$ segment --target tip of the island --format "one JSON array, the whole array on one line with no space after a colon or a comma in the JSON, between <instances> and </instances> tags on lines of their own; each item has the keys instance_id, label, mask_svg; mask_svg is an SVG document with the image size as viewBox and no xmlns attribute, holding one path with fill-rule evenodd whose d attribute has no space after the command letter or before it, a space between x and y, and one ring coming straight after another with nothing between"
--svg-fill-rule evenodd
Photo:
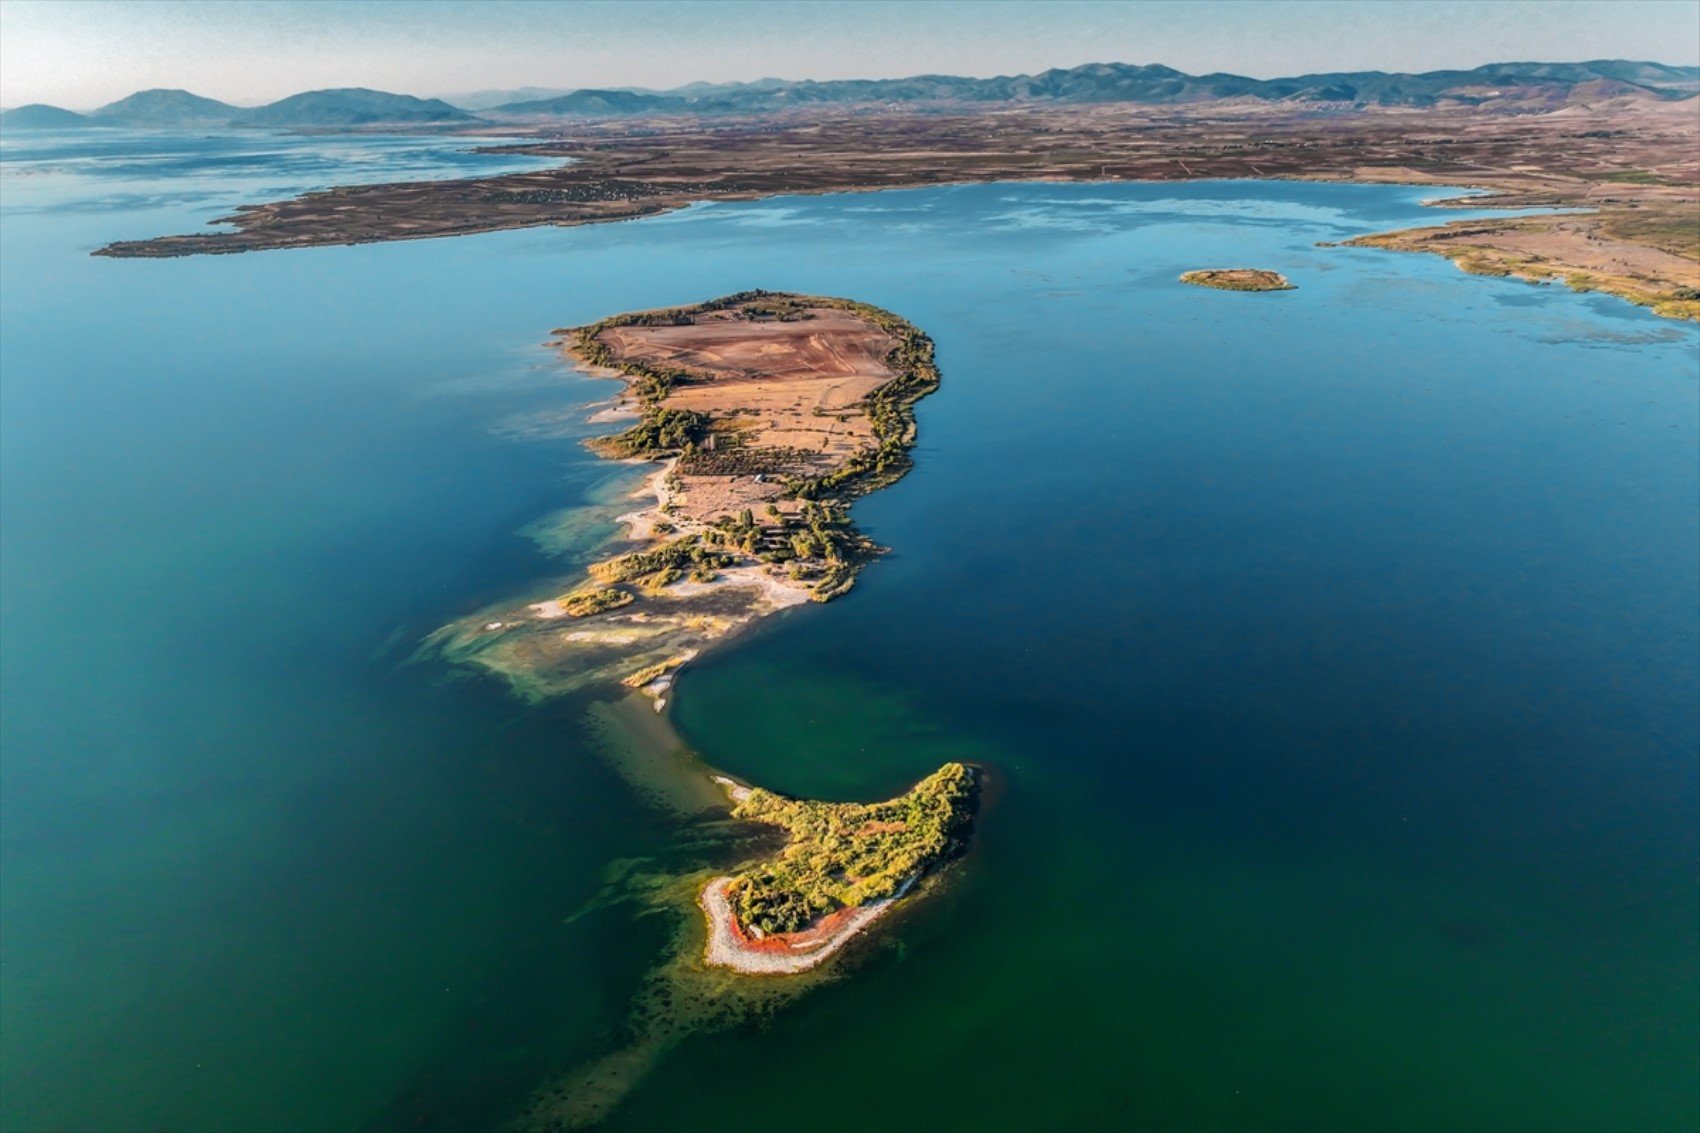
<instances>
[{"instance_id":1,"label":"tip of the island","mask_svg":"<svg viewBox=\"0 0 1700 1133\"><path fill-rule=\"evenodd\" d=\"M973 811L976 779L970 767L952 761L896 799L874 804L804 801L715 777L734 802L733 817L776 826L788 832L789 842L777 856L750 862L733 874L712 879L701 890L698 901L709 922L704 962L748 975L795 975L820 965L903 898L924 875L959 850Z\"/></svg>"},{"instance_id":2,"label":"tip of the island","mask_svg":"<svg viewBox=\"0 0 1700 1133\"><path fill-rule=\"evenodd\" d=\"M1297 287L1280 273L1271 270L1246 268L1202 269L1185 272L1179 278L1182 283L1231 291L1276 291L1293 290Z\"/></svg>"}]
</instances>

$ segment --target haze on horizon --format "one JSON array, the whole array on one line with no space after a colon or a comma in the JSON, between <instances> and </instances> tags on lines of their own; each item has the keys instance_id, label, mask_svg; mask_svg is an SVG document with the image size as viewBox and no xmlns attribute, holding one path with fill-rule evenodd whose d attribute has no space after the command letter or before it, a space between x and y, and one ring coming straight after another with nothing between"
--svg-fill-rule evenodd
<instances>
[{"instance_id":1,"label":"haze on horizon","mask_svg":"<svg viewBox=\"0 0 1700 1133\"><path fill-rule=\"evenodd\" d=\"M1152 0L1143 3L865 0L798 3L787 0L650 0L548 4L530 0L366 0L5 0L0 5L0 106L40 102L87 110L145 88L174 87L241 105L259 104L308 89L360 86L426 96L515 88L675 87L698 80L892 78L924 73L989 76L1100 62L1161 63L1193 73L1225 71L1263 79L1324 71L1464 69L1492 62L1625 58L1679 65L1700 64L1700 0Z\"/></svg>"}]
</instances>

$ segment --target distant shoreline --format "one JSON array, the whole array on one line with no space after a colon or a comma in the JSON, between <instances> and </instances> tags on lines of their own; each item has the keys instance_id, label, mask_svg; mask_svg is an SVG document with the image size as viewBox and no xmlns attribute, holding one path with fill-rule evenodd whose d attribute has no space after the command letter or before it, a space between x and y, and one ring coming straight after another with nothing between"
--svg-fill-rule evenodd
<instances>
[{"instance_id":1,"label":"distant shoreline","mask_svg":"<svg viewBox=\"0 0 1700 1133\"><path fill-rule=\"evenodd\" d=\"M1514 217L1418 229L1422 237L1379 245L1442 252L1471 270L1531 279L1561 278L1574 287L1613 293L1668 317L1700 319L1700 251L1691 234L1700 218L1700 195L1688 172L1700 132L1691 100L1606 99L1516 114L1483 113L1466 106L1355 109L1350 115L1284 105L1033 105L999 109L963 104L871 115L829 107L721 118L639 118L574 123L571 136L499 148L573 161L549 170L437 181L350 185L241 208L218 220L232 230L117 241L94 253L114 257L161 257L371 243L637 219L704 202L990 183L1184 182L1246 179L1425 185L1490 191L1463 204L1486 209L1545 207L1579 210L1576 217L1545 225Z\"/></svg>"}]
</instances>

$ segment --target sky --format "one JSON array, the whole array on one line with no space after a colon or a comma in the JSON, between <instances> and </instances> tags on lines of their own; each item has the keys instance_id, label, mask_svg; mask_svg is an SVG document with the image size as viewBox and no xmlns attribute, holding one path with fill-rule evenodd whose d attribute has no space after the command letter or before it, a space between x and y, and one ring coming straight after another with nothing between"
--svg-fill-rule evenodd
<instances>
[{"instance_id":1,"label":"sky","mask_svg":"<svg viewBox=\"0 0 1700 1133\"><path fill-rule=\"evenodd\" d=\"M926 0L582 0L570 4L531 0L0 0L0 107L39 102L86 110L144 88L178 87L237 104L257 104L313 88L361 86L424 96L526 86L565 88L624 86L667 88L698 80L878 78L930 73L991 76L1098 62L1161 63L1194 73L1227 71L1263 78L1332 70L1430 70L1504 61L1628 58L1689 65L1700 63L1700 0Z\"/></svg>"}]
</instances>

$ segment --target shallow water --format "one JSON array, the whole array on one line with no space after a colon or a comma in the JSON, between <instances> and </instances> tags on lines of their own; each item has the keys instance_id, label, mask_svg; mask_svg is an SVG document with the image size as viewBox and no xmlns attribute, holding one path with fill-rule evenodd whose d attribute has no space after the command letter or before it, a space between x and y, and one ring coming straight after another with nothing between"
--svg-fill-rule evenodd
<instances>
[{"instance_id":1,"label":"shallow water","mask_svg":"<svg viewBox=\"0 0 1700 1133\"><path fill-rule=\"evenodd\" d=\"M598 901L608 873L692 861L690 835L597 757L576 705L523 706L490 683L403 661L435 626L582 563L606 523L527 525L636 480L581 451L583 404L611 394L538 348L552 327L756 286L852 296L896 311L936 337L945 386L921 405L916 472L856 508L868 533L893 549L844 601L791 613L684 673L675 719L707 761L777 789L840 798L886 796L953 757L983 760L993 783L972 851L945 889L860 950L852 977L812 992L765 1025L691 1040L665 1058L609 1121L621 1130L705 1128L762 1089L763 1107L864 1127L846 1086L899 1099L893 1124L945 1129L1684 1128L1700 1121L1700 906L1693 881L1700 858L1700 334L1608 299L1464 275L1442 260L1314 244L1433 218L1412 188L1251 183L987 186L706 206L637 223L387 245L150 262L89 258L101 242L192 229L265 186L310 188L320 172L278 166L233 173L187 147L165 174L102 160L34 177L5 150L0 511L4 632L1 1121L7 1128L487 1128L560 1072L614 1049L645 972L666 954L666 920ZM1299 291L1246 296L1176 286L1179 271L1226 263L1280 269Z\"/></svg>"}]
</instances>

